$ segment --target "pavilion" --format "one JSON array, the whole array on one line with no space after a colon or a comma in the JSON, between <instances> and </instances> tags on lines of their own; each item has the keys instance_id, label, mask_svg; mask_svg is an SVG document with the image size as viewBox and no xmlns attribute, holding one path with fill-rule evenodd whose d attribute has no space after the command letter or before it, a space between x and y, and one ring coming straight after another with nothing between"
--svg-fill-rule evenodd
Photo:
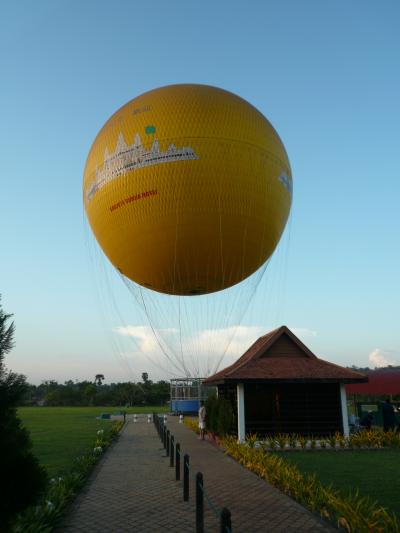
<instances>
[{"instance_id":1,"label":"pavilion","mask_svg":"<svg viewBox=\"0 0 400 533\"><path fill-rule=\"evenodd\" d=\"M349 383L360 383L368 381L368 377L360 373L317 358L285 325L261 337L234 363L203 381L204 385L218 387L218 397L224 397L231 403L234 413L238 439L243 442L247 433L256 433L261 436L266 434L293 433L307 435L326 436L339 431L348 436L349 431L345 385Z\"/></svg>"}]
</instances>

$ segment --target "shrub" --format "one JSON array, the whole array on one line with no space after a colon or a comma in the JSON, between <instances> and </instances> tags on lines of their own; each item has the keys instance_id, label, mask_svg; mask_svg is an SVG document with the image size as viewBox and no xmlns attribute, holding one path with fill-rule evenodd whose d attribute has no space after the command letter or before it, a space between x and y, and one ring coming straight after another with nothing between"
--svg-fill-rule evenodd
<instances>
[{"instance_id":1,"label":"shrub","mask_svg":"<svg viewBox=\"0 0 400 533\"><path fill-rule=\"evenodd\" d=\"M217 398L214 394L207 399L206 406L205 404L207 416L206 422L207 428L210 432L223 436L230 432L234 419L234 414L230 403L225 398Z\"/></svg>"},{"instance_id":2,"label":"shrub","mask_svg":"<svg viewBox=\"0 0 400 533\"><path fill-rule=\"evenodd\" d=\"M45 488L47 478L45 470L39 465L38 461L31 451L32 446L28 431L20 425L22 424L12 410L7 413L2 412L0 416L0 424L4 433L0 438L0 481L2 496L0 500L0 524L7 524L13 516L35 502ZM0 404L1 402L1 391L0 393Z\"/></svg>"},{"instance_id":3,"label":"shrub","mask_svg":"<svg viewBox=\"0 0 400 533\"><path fill-rule=\"evenodd\" d=\"M217 433L218 429L218 400L215 394L208 397L205 405L206 409L206 424L207 430L213 433Z\"/></svg>"},{"instance_id":4,"label":"shrub","mask_svg":"<svg viewBox=\"0 0 400 533\"><path fill-rule=\"evenodd\" d=\"M27 388L25 377L6 370L4 363L4 358L14 345L14 323L7 323L11 316L4 313L0 304L0 426L1 430L0 443L0 491L2 495L0 499L0 527L7 531L7 525L16 514L35 502L46 485L46 472L39 464L32 452L32 445L28 431L23 426L16 412L16 407L26 392Z\"/></svg>"},{"instance_id":5,"label":"shrub","mask_svg":"<svg viewBox=\"0 0 400 533\"><path fill-rule=\"evenodd\" d=\"M218 399L217 424L217 433L221 436L225 436L230 432L234 419L233 410L230 403L226 399L222 398Z\"/></svg>"}]
</instances>

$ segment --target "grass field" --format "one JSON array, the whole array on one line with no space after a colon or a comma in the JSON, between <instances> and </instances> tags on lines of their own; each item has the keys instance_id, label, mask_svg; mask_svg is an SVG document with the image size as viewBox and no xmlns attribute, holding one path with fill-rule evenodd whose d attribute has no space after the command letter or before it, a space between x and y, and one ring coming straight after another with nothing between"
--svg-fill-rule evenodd
<instances>
[{"instance_id":1,"label":"grass field","mask_svg":"<svg viewBox=\"0 0 400 533\"><path fill-rule=\"evenodd\" d=\"M343 494L348 494L349 490L359 489L360 495L370 496L372 500L376 500L380 505L396 513L400 518L400 450L361 450L359 451L329 452L298 452L284 453L283 457L296 465L304 473L316 473L317 477L326 485L331 484Z\"/></svg>"},{"instance_id":2,"label":"grass field","mask_svg":"<svg viewBox=\"0 0 400 533\"><path fill-rule=\"evenodd\" d=\"M106 430L111 427L112 422L108 420L99 420L95 418L102 413L115 413L122 409L130 413L146 413L154 411L159 412L166 412L167 407L134 408L78 407L25 407L18 409L18 414L24 425L30 432L33 443L33 450L40 462L47 470L50 476L54 476L70 467L74 458L91 448L96 438L96 432L100 429Z\"/></svg>"}]
</instances>

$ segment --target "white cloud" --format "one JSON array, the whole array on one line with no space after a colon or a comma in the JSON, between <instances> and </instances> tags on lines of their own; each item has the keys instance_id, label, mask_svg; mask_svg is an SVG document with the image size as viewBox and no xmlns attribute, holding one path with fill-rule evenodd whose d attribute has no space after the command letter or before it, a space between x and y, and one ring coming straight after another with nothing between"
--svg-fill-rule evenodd
<instances>
[{"instance_id":1,"label":"white cloud","mask_svg":"<svg viewBox=\"0 0 400 533\"><path fill-rule=\"evenodd\" d=\"M379 348L375 348L368 356L370 362L376 367L383 367L391 365L395 366L399 364L398 360L393 357L393 351L387 350L383 350Z\"/></svg>"},{"instance_id":2,"label":"white cloud","mask_svg":"<svg viewBox=\"0 0 400 533\"><path fill-rule=\"evenodd\" d=\"M138 362L147 360L155 369L162 370L167 374L178 376L184 376L187 372L191 375L198 376L207 376L233 363L261 336L267 333L269 328L258 326L234 325L223 328L210 328L190 333L173 328L168 328L153 330L150 326L138 325L128 325L114 328L114 332L122 336L131 338L136 345L136 351L130 352L135 368ZM290 327L291 331L305 342L317 336L317 332L309 328L303 327Z\"/></svg>"},{"instance_id":3,"label":"white cloud","mask_svg":"<svg viewBox=\"0 0 400 533\"><path fill-rule=\"evenodd\" d=\"M241 356L256 339L265 333L265 329L258 326L233 326L225 328L204 330L204 331L198 333L193 339L194 342L200 346L208 346L208 352L219 356L225 352L228 355L234 355Z\"/></svg>"},{"instance_id":4,"label":"white cloud","mask_svg":"<svg viewBox=\"0 0 400 533\"><path fill-rule=\"evenodd\" d=\"M265 329L258 326L232 326L225 328L203 330L184 337L180 337L178 329L170 328L156 330L159 341L157 340L151 327L147 326L137 326L130 325L113 328L115 333L133 339L141 353L146 355L152 362L176 372L176 367L181 368L184 375L186 369L193 375L208 375L211 370L215 371L217 364L222 357L221 368L230 364L247 350L250 345L260 336L265 334ZM175 365L175 369L171 365L171 360ZM163 349L159 346L161 342ZM168 359L165 353L169 355Z\"/></svg>"},{"instance_id":5,"label":"white cloud","mask_svg":"<svg viewBox=\"0 0 400 533\"><path fill-rule=\"evenodd\" d=\"M127 326L122 326L116 327L113 331L123 336L133 337L138 344L140 350L145 353L153 353L159 351L159 345L155 336L150 326L137 326L129 325Z\"/></svg>"},{"instance_id":6,"label":"white cloud","mask_svg":"<svg viewBox=\"0 0 400 533\"><path fill-rule=\"evenodd\" d=\"M315 337L317 336L317 332L308 328L300 327L289 327L289 328L294 334L300 338L306 338Z\"/></svg>"}]
</instances>

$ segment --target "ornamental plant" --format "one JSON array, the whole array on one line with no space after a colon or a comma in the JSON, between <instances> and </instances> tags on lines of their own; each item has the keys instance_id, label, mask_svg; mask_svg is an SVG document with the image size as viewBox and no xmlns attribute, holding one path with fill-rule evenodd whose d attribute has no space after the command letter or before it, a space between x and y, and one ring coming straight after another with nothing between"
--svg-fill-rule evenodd
<instances>
[{"instance_id":1,"label":"ornamental plant","mask_svg":"<svg viewBox=\"0 0 400 533\"><path fill-rule=\"evenodd\" d=\"M258 436L257 433L251 433L247 435L246 436L246 443L250 448L254 448L258 440Z\"/></svg>"},{"instance_id":2,"label":"ornamental plant","mask_svg":"<svg viewBox=\"0 0 400 533\"><path fill-rule=\"evenodd\" d=\"M71 469L65 475L53 478L49 482L45 493L37 505L30 507L25 511L17 516L10 530L13 533L47 533L53 530L54 525L59 521L67 504L73 499L85 483L93 468L99 459L102 453L117 437L123 426L123 421L118 421L113 424L110 430L102 435L103 447L97 446L98 438L96 438L92 450L76 458Z\"/></svg>"},{"instance_id":3,"label":"ornamental plant","mask_svg":"<svg viewBox=\"0 0 400 533\"><path fill-rule=\"evenodd\" d=\"M319 513L321 517L328 520L340 529L344 529L349 533L400 533L400 524L394 513L389 513L369 498L360 496L357 491L344 497L331 487L323 485L314 475L302 474L297 467L275 454L264 453L264 451L247 445L238 443L235 437L227 437L224 441L224 447L227 453L244 466L269 482L314 512Z\"/></svg>"},{"instance_id":4,"label":"ornamental plant","mask_svg":"<svg viewBox=\"0 0 400 533\"><path fill-rule=\"evenodd\" d=\"M330 435L327 440L328 440L329 444L331 449L335 449L336 445L336 436L334 435Z\"/></svg>"},{"instance_id":5,"label":"ornamental plant","mask_svg":"<svg viewBox=\"0 0 400 533\"><path fill-rule=\"evenodd\" d=\"M382 432L384 436L384 445L398 448L399 446L400 448L400 434L396 431L389 431L387 432Z\"/></svg>"},{"instance_id":6,"label":"ornamental plant","mask_svg":"<svg viewBox=\"0 0 400 533\"><path fill-rule=\"evenodd\" d=\"M196 433L199 434L200 432L197 420L193 419L194 418L185 417L183 421L184 425Z\"/></svg>"},{"instance_id":7,"label":"ornamental plant","mask_svg":"<svg viewBox=\"0 0 400 533\"><path fill-rule=\"evenodd\" d=\"M284 449L288 441L288 436L287 434L279 433L276 437L276 441L281 449Z\"/></svg>"},{"instance_id":8,"label":"ornamental plant","mask_svg":"<svg viewBox=\"0 0 400 533\"><path fill-rule=\"evenodd\" d=\"M299 443L301 448L304 449L306 448L309 438L306 436L301 435L298 437L298 441Z\"/></svg>"}]
</instances>

